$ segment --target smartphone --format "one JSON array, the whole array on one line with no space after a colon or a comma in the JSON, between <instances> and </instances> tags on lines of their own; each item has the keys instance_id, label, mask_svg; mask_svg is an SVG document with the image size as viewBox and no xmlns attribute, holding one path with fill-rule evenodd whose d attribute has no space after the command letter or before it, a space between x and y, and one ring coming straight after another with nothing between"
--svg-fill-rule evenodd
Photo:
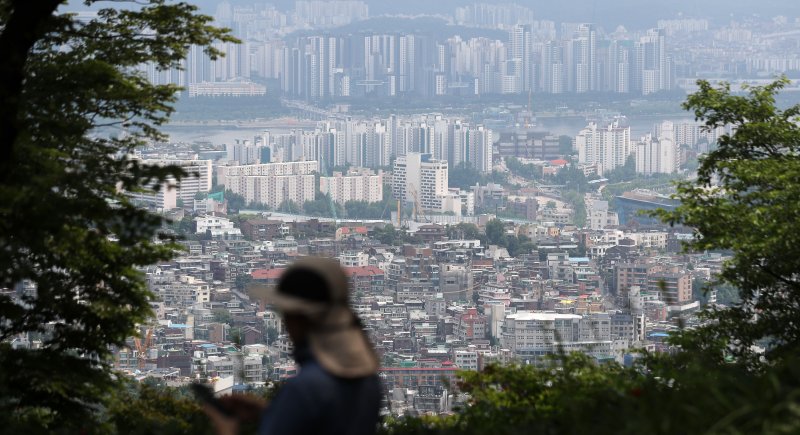
<instances>
[{"instance_id":1,"label":"smartphone","mask_svg":"<svg viewBox=\"0 0 800 435\"><path fill-rule=\"evenodd\" d=\"M230 417L234 416L233 412L225 407L223 407L219 400L215 397L212 389L206 385L198 383L190 383L190 388L198 401L211 406L224 415Z\"/></svg>"}]
</instances>

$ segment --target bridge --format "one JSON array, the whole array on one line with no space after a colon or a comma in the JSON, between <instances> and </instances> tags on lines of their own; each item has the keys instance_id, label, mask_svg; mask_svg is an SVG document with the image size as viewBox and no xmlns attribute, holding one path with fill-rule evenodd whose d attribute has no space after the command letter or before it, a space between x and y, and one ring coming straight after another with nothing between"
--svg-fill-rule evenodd
<instances>
[{"instance_id":1,"label":"bridge","mask_svg":"<svg viewBox=\"0 0 800 435\"><path fill-rule=\"evenodd\" d=\"M334 119L343 120L347 117L345 114L324 109L300 100L292 100L281 98L281 104L285 107L289 109L294 113L302 114L311 119L320 120L325 120Z\"/></svg>"}]
</instances>

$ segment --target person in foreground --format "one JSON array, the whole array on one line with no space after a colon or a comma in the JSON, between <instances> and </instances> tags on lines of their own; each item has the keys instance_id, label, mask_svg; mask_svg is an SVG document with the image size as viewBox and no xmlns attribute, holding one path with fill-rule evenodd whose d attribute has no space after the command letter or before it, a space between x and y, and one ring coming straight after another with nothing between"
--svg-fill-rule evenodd
<instances>
[{"instance_id":1,"label":"person in foreground","mask_svg":"<svg viewBox=\"0 0 800 435\"><path fill-rule=\"evenodd\" d=\"M309 257L299 260L284 272L277 287L271 292L270 300L281 312L287 332L294 345L294 359L300 366L299 374L285 383L268 407L246 396L229 396L221 399L223 407L228 408L235 417L227 417L210 406L204 407L219 435L236 434L242 421L260 414L259 434L374 434L378 426L381 391L378 375L378 359L357 317L349 307L347 277L336 260Z\"/></svg>"}]
</instances>

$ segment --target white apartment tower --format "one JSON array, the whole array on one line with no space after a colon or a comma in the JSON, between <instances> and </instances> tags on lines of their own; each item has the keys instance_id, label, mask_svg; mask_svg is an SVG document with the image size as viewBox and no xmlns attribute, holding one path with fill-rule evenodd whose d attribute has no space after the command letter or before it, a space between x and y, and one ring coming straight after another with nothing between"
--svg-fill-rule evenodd
<instances>
[{"instance_id":1,"label":"white apartment tower","mask_svg":"<svg viewBox=\"0 0 800 435\"><path fill-rule=\"evenodd\" d=\"M671 58L667 56L666 52L665 33L664 29L650 29L635 45L634 83L639 91L644 95L664 90L670 90L672 87L672 65Z\"/></svg>"},{"instance_id":2,"label":"white apartment tower","mask_svg":"<svg viewBox=\"0 0 800 435\"><path fill-rule=\"evenodd\" d=\"M609 90L618 93L627 93L631 91L630 60L630 49L617 40L612 40L609 45L608 52L608 81Z\"/></svg>"},{"instance_id":3,"label":"white apartment tower","mask_svg":"<svg viewBox=\"0 0 800 435\"><path fill-rule=\"evenodd\" d=\"M377 175L368 170L360 171L352 171L346 174L336 173L331 177L320 177L320 192L324 194L328 194L334 202L341 204L352 201L380 202L383 198L383 191L382 174Z\"/></svg>"},{"instance_id":4,"label":"white apartment tower","mask_svg":"<svg viewBox=\"0 0 800 435\"><path fill-rule=\"evenodd\" d=\"M158 166L178 166L187 173L178 183L173 179L168 180L160 186L159 191L137 192L129 192L131 198L156 209L165 210L176 208L179 200L189 204L197 193L208 192L212 189L212 164L210 160L159 159L150 159L140 162L145 165Z\"/></svg>"},{"instance_id":5,"label":"white apartment tower","mask_svg":"<svg viewBox=\"0 0 800 435\"><path fill-rule=\"evenodd\" d=\"M417 202L423 210L442 211L445 207L445 199L448 195L448 161L433 159L430 153L423 153L409 152L404 156L398 157L394 165L392 188L394 198L406 202Z\"/></svg>"},{"instance_id":6,"label":"white apartment tower","mask_svg":"<svg viewBox=\"0 0 800 435\"><path fill-rule=\"evenodd\" d=\"M252 143L250 140L242 140L236 139L234 143L226 145L227 160L236 164L243 165L255 164L260 162L260 154L263 146Z\"/></svg>"},{"instance_id":7,"label":"white apartment tower","mask_svg":"<svg viewBox=\"0 0 800 435\"><path fill-rule=\"evenodd\" d=\"M578 29L572 41L572 50L573 62L570 68L574 68L573 75L574 79L573 90L578 93L593 91L598 90L597 77L597 33L594 24L581 24Z\"/></svg>"},{"instance_id":8,"label":"white apartment tower","mask_svg":"<svg viewBox=\"0 0 800 435\"><path fill-rule=\"evenodd\" d=\"M630 141L630 128L623 119L618 118L604 127L599 127L597 123L593 122L579 132L575 140L579 156L579 163L591 165L596 164L600 175L625 164L627 158L633 151Z\"/></svg>"},{"instance_id":9,"label":"white apartment tower","mask_svg":"<svg viewBox=\"0 0 800 435\"><path fill-rule=\"evenodd\" d=\"M648 175L660 173L665 174L673 173L678 170L679 162L679 152L675 137L673 122L666 121L661 124L661 133L657 138L653 138L651 134L648 134L639 141L636 147L636 172L641 174Z\"/></svg>"},{"instance_id":10,"label":"white apartment tower","mask_svg":"<svg viewBox=\"0 0 800 435\"><path fill-rule=\"evenodd\" d=\"M254 202L266 205L274 209L279 207L284 201L292 201L299 205L315 198L316 189L315 182L315 174L319 172L319 161L300 161L298 162L276 163L236 166L222 166L218 168L218 182L236 194L242 195L248 203Z\"/></svg>"}]
</instances>

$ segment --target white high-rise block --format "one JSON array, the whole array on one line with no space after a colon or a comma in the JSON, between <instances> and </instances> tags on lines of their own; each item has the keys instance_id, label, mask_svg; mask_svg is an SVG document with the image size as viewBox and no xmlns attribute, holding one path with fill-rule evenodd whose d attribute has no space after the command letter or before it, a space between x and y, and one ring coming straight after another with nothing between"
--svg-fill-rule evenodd
<instances>
[{"instance_id":1,"label":"white high-rise block","mask_svg":"<svg viewBox=\"0 0 800 435\"><path fill-rule=\"evenodd\" d=\"M596 164L600 175L624 164L633 151L630 141L630 127L625 124L622 119L618 118L604 127L599 127L595 122L590 122L588 126L580 131L576 137L576 145L579 156L579 163L592 165Z\"/></svg>"}]
</instances>

